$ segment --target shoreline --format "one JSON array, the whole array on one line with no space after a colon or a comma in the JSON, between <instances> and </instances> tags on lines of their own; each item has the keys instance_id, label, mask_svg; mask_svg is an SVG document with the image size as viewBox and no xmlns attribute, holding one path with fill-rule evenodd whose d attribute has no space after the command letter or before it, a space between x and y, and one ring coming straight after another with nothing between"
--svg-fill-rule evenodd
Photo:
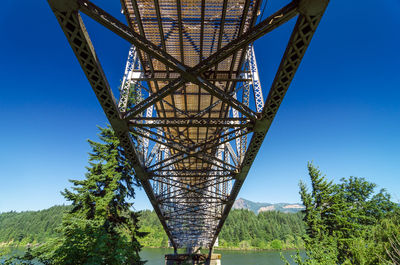
<instances>
[{"instance_id":1,"label":"shoreline","mask_svg":"<svg viewBox=\"0 0 400 265\"><path fill-rule=\"evenodd\" d=\"M249 248L229 247L214 247L214 251L222 250L223 251L241 251L252 252L256 252L267 251L265 252L272 251L270 252L277 251L295 251L299 250L300 251L304 251L304 248L286 248L280 249L264 248L266 249L260 248ZM143 249L169 249L173 250L173 248L171 247L161 247L147 246L143 246L142 250Z\"/></svg>"},{"instance_id":2,"label":"shoreline","mask_svg":"<svg viewBox=\"0 0 400 265\"><path fill-rule=\"evenodd\" d=\"M230 247L214 247L215 252L216 251L220 250L225 251L244 251L248 252L275 251L294 251L298 250L300 251L304 251L304 248L284 248L280 249L266 248L250 248ZM21 245L16 246L12 244L14 242L0 242L0 249L3 249L13 247L20 248L35 247L41 245L41 243L40 243ZM142 250L143 249L169 249L173 250L173 248L171 247L163 247L147 246L143 246Z\"/></svg>"}]
</instances>

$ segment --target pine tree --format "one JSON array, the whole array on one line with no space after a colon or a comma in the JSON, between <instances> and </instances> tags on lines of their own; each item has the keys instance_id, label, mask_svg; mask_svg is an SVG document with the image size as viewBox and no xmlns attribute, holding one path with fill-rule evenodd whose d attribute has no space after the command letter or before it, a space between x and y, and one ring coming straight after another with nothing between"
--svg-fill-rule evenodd
<instances>
[{"instance_id":1,"label":"pine tree","mask_svg":"<svg viewBox=\"0 0 400 265\"><path fill-rule=\"evenodd\" d=\"M386 256L385 248L388 244L388 238L382 231L382 222L390 221L397 207L390 199L390 195L383 190L375 194L374 190L376 185L367 181L363 178L353 177L346 179L341 179L341 183L337 184L328 181L313 164L309 163L308 168L312 186L312 191L308 192L305 183L300 182L300 193L303 203L306 208L304 220L307 228L307 234L304 239L307 252L309 258L302 262L300 257L296 256L296 263L302 264L380 264L380 260Z\"/></svg>"},{"instance_id":2,"label":"pine tree","mask_svg":"<svg viewBox=\"0 0 400 265\"><path fill-rule=\"evenodd\" d=\"M306 230L307 234L304 238L305 244L311 258L319 264L338 264L337 241L333 234L337 232L336 229L338 226L336 218L340 203L332 182L328 182L318 169L314 167L312 163L308 163L308 169L312 187L311 193L308 192L306 185L302 182L300 182L300 193L303 204L306 207L304 220L306 224Z\"/></svg>"},{"instance_id":3,"label":"pine tree","mask_svg":"<svg viewBox=\"0 0 400 265\"><path fill-rule=\"evenodd\" d=\"M64 216L61 229L61 237L49 242L35 250L36 256L46 264L140 264L139 252L141 247L137 239L146 235L138 231L138 214L132 211L133 203L129 201L135 198L135 187L140 186L133 176L133 171L124 155L124 151L120 148L118 139L110 127L100 128L100 137L101 143L89 140L92 151L89 155L89 166L88 166L85 180L70 180L74 186L71 191L67 189L62 193L66 199L72 202L72 210Z\"/></svg>"}]
</instances>

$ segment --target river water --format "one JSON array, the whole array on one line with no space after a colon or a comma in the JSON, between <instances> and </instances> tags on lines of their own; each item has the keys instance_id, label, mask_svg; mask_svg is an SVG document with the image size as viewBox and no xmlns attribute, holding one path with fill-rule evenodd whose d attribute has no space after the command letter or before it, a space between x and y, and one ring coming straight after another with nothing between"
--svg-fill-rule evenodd
<instances>
[{"instance_id":1,"label":"river water","mask_svg":"<svg viewBox=\"0 0 400 265\"><path fill-rule=\"evenodd\" d=\"M285 263L281 260L279 251L236 251L218 250L214 252L221 254L221 265L282 265ZM170 254L174 251L171 249L145 248L140 252L141 260L147 260L146 265L165 265L164 258L164 254ZM284 256L290 261L290 255L295 255L297 251L283 251ZM25 249L17 249L13 252L15 254L20 252L22 254ZM0 257L0 264L3 264L3 258ZM38 262L34 264L40 265L41 263Z\"/></svg>"},{"instance_id":2,"label":"river water","mask_svg":"<svg viewBox=\"0 0 400 265\"><path fill-rule=\"evenodd\" d=\"M280 265L284 264L280 257L280 251L238 251L216 250L215 253L221 254L221 265ZM164 260L164 254L170 254L174 251L171 249L156 249L146 248L141 251L140 255L143 260L147 260L147 265L165 265ZM297 251L283 251L284 256L290 261L290 255L295 255Z\"/></svg>"}]
</instances>

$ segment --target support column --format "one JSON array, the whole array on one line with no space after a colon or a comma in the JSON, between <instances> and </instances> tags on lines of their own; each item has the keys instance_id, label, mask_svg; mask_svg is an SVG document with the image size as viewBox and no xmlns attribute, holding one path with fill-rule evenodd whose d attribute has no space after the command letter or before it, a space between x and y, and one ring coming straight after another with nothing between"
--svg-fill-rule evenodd
<instances>
[{"instance_id":1,"label":"support column","mask_svg":"<svg viewBox=\"0 0 400 265\"><path fill-rule=\"evenodd\" d=\"M211 254L211 258L209 260L208 258L209 254L194 253L196 254L169 254L165 255L165 265L221 265L221 254L214 254L216 253Z\"/></svg>"}]
</instances>

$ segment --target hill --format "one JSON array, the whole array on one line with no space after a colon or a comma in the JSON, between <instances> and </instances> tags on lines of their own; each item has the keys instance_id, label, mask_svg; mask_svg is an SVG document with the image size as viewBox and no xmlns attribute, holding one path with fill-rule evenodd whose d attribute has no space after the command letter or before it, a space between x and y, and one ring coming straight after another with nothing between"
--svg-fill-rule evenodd
<instances>
[{"instance_id":1,"label":"hill","mask_svg":"<svg viewBox=\"0 0 400 265\"><path fill-rule=\"evenodd\" d=\"M255 202L241 198L240 198L235 201L235 202L233 206L233 209L247 209L257 214L261 212L270 211L277 211L285 213L296 213L305 209L305 208L302 204L280 203L271 204L273 203L267 203Z\"/></svg>"},{"instance_id":2,"label":"hill","mask_svg":"<svg viewBox=\"0 0 400 265\"><path fill-rule=\"evenodd\" d=\"M245 209L236 209L231 211L223 227L219 236L219 246L225 248L256 249L290 249L302 247L302 237L305 233L305 229L302 213L284 213L276 211L267 211L256 214L252 211ZM164 247L168 246L168 239L154 211L147 210L142 212L140 220L141 231L149 232L148 236L140 240L143 246Z\"/></svg>"},{"instance_id":3,"label":"hill","mask_svg":"<svg viewBox=\"0 0 400 265\"><path fill-rule=\"evenodd\" d=\"M43 242L48 238L56 236L57 234L56 228L61 224L63 214L72 207L63 205L61 206L54 206L45 210L17 212L13 211L10 212L0 213L0 242L11 242L9 241L19 242L23 244L38 242Z\"/></svg>"},{"instance_id":4,"label":"hill","mask_svg":"<svg viewBox=\"0 0 400 265\"><path fill-rule=\"evenodd\" d=\"M305 232L302 213L298 213L294 214L275 211L267 211L256 214L252 211L244 209L237 209L231 211L221 232L219 238L219 246L227 248L240 248L244 249L253 248L265 249L284 248L294 248L302 245L301 237ZM48 209L39 211L13 212L0 213L0 246L7 242L12 242L21 245L40 243L57 236L57 228L61 223L63 214L71 208L71 206L54 206ZM150 233L145 238L139 239L142 245L148 247L168 247L168 239L161 225L155 212L150 210L146 210L141 212L140 223L141 231Z\"/></svg>"}]
</instances>

